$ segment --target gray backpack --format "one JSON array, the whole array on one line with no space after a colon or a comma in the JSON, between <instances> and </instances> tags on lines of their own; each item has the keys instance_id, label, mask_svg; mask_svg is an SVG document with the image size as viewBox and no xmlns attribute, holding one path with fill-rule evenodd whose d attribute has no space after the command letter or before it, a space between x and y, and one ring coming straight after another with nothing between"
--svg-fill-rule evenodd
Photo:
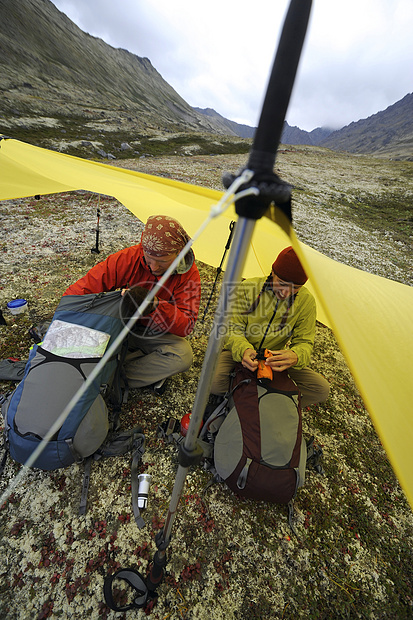
<instances>
[{"instance_id":1,"label":"gray backpack","mask_svg":"<svg viewBox=\"0 0 413 620\"><path fill-rule=\"evenodd\" d=\"M20 383L2 404L2 413L5 420L5 434L11 457L19 463L24 463L60 415L102 356L106 349L123 328L120 312L121 295L119 291L95 295L63 296L42 342L33 346ZM114 386L113 401L120 401L120 394L115 379L120 369L121 348L119 348L87 391L74 407L55 435L35 462L34 467L49 470L65 467L95 453L106 440L109 429L108 407L102 395L102 385Z\"/></svg>"},{"instance_id":2,"label":"gray backpack","mask_svg":"<svg viewBox=\"0 0 413 620\"><path fill-rule=\"evenodd\" d=\"M214 481L223 481L238 496L280 504L287 504L289 524L293 533L297 535L293 523L294 510L293 501L299 488L305 484L306 468L312 467L318 474L324 474L320 461L323 452L314 442L313 436L306 443L302 434L302 421L299 390L286 371L273 374L273 379L257 378L257 374L250 371L237 364L235 368L230 391L221 402L215 403L201 430L199 441L204 453L204 467L216 474L207 486Z\"/></svg>"},{"instance_id":3,"label":"gray backpack","mask_svg":"<svg viewBox=\"0 0 413 620\"><path fill-rule=\"evenodd\" d=\"M122 295L120 291L105 293L62 297L42 342L34 344L19 384L14 391L3 400L1 409L5 422L5 450L0 462L0 471L4 468L8 451L13 459L20 463L25 463L101 359L105 351L122 330L124 325L121 314ZM139 426L123 431L119 431L119 416L124 394L121 384L121 372L128 341L124 340L74 407L34 463L33 467L49 470L66 467L76 462L84 461L85 469L79 510L79 514L85 514L92 461L103 457L116 456L131 452L132 456L131 477L133 511L138 528L145 527L138 506L138 467L145 449L145 437Z\"/></svg>"},{"instance_id":4,"label":"gray backpack","mask_svg":"<svg viewBox=\"0 0 413 620\"><path fill-rule=\"evenodd\" d=\"M214 443L214 464L216 471L232 491L243 497L283 504L288 504L295 496L298 490L304 483L307 458L307 445L302 435L302 426L299 390L286 371L274 374L273 379L257 379L256 374L237 364L234 374L228 405L228 412L216 435Z\"/></svg>"}]
</instances>

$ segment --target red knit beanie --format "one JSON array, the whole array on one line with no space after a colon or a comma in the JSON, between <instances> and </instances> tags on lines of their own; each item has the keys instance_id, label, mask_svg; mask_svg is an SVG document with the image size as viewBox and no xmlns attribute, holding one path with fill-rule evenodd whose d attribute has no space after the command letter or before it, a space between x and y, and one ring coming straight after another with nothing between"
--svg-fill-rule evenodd
<instances>
[{"instance_id":1,"label":"red knit beanie","mask_svg":"<svg viewBox=\"0 0 413 620\"><path fill-rule=\"evenodd\" d=\"M272 266L273 272L282 280L286 282L291 282L297 285L304 285L308 278L292 246L289 246L280 252Z\"/></svg>"}]
</instances>

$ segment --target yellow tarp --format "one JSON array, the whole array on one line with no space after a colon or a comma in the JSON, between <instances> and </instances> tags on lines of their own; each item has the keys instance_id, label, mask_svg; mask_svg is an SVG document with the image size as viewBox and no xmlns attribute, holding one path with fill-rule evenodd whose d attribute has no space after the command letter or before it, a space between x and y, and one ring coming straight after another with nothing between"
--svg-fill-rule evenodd
<instances>
[{"instance_id":1,"label":"yellow tarp","mask_svg":"<svg viewBox=\"0 0 413 620\"><path fill-rule=\"evenodd\" d=\"M310 276L309 286L317 299L318 318L321 322L332 327L378 433L412 508L413 501L413 288L344 265L330 259L298 241L291 228L288 235L275 223L265 217L257 222L243 276L248 277L266 274L279 250L290 244L294 246ZM11 139L0 141L0 200L81 189L115 197L144 222L152 214L170 214L181 222L192 236L203 221L212 204L218 201L223 193L192 185L100 164L31 146ZM228 223L237 217L231 208L226 215L215 220L193 247L198 259L214 266L219 265L229 233Z\"/></svg>"}]
</instances>

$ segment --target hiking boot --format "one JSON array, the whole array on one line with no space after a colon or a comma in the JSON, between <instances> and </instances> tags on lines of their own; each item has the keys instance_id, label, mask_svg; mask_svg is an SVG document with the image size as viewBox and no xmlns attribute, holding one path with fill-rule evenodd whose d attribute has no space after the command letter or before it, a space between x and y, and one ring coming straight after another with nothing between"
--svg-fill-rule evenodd
<instances>
[{"instance_id":1,"label":"hiking boot","mask_svg":"<svg viewBox=\"0 0 413 620\"><path fill-rule=\"evenodd\" d=\"M155 383L150 386L149 387L159 396L163 395L167 387L168 383L167 378L163 378L165 379L162 379L156 383Z\"/></svg>"}]
</instances>

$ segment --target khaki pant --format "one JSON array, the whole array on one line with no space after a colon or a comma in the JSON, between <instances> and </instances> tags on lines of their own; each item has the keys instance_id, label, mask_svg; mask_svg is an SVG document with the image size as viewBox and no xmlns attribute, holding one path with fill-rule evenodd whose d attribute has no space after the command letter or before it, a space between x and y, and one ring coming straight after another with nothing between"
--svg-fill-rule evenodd
<instances>
[{"instance_id":1,"label":"khaki pant","mask_svg":"<svg viewBox=\"0 0 413 620\"><path fill-rule=\"evenodd\" d=\"M295 382L301 393L301 408L303 409L309 405L325 401L328 398L330 387L326 379L319 374L309 368L305 368L300 370L292 367L288 371L290 378ZM213 379L211 389L211 394L221 395L225 394L229 388L230 374L236 365L229 350L224 350L219 357L216 370Z\"/></svg>"},{"instance_id":2,"label":"khaki pant","mask_svg":"<svg viewBox=\"0 0 413 620\"><path fill-rule=\"evenodd\" d=\"M134 335L129 336L129 351L126 356L124 366L130 388L137 388L153 384L161 380L189 369L193 360L192 350L186 339L169 333L154 337L146 337Z\"/></svg>"}]
</instances>

